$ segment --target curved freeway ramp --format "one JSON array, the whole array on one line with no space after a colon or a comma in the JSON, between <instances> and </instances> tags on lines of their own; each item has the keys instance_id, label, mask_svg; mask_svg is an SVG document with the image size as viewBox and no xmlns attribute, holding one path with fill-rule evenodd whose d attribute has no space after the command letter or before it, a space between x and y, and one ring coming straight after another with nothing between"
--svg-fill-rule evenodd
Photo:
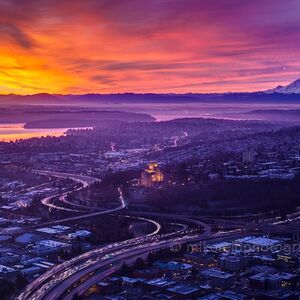
<instances>
[{"instance_id":1,"label":"curved freeway ramp","mask_svg":"<svg viewBox=\"0 0 300 300\"><path fill-rule=\"evenodd\" d=\"M93 184L101 181L100 179L84 175L68 173L59 172L42 170L32 170L32 172L37 174L46 176L66 179L70 179L74 181L82 184L82 186L72 191L66 192L62 194L58 194L45 198L41 200L42 204L50 208L51 209L55 209L70 212L81 213L85 213L90 210L92 210L90 206L73 203L67 200L67 195L71 192L79 191ZM122 189L118 188L119 194L120 205L115 208L107 210L102 210L90 214L91 217L94 216L111 213L118 211L126 207L127 205L122 193ZM52 200L58 197L60 201L71 206L72 208L61 206L54 204ZM82 216L77 217L79 218L74 217L69 219L73 220L77 220L82 218Z\"/></svg>"},{"instance_id":2,"label":"curved freeway ramp","mask_svg":"<svg viewBox=\"0 0 300 300\"><path fill-rule=\"evenodd\" d=\"M194 230L189 230L182 231L182 229L176 232L160 235L154 234L150 234L140 238L136 238L108 245L104 247L92 250L54 267L54 268L43 274L25 288L22 293L14 298L18 300L30 299L35 300L44 300L69 299L75 290L65 296L66 291L81 280L81 278L89 274L100 271L99 276L105 276L115 271L124 260L129 260L163 248L170 247L175 244L180 244L210 237L210 230L206 226L203 234L195 234ZM81 288L88 286L94 282L98 277L91 276L84 284Z\"/></svg>"}]
</instances>

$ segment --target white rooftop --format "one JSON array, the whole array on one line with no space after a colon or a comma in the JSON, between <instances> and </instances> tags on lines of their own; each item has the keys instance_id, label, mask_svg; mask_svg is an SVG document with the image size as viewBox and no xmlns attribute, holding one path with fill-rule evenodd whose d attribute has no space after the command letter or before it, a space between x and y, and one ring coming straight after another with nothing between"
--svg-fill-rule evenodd
<instances>
[{"instance_id":1,"label":"white rooftop","mask_svg":"<svg viewBox=\"0 0 300 300\"><path fill-rule=\"evenodd\" d=\"M68 247L69 245L69 244L53 240L42 240L40 241L35 243L34 247L43 248L57 248Z\"/></svg>"},{"instance_id":2,"label":"white rooftop","mask_svg":"<svg viewBox=\"0 0 300 300\"><path fill-rule=\"evenodd\" d=\"M36 229L36 231L49 234L58 234L62 233L70 228L71 227L59 225L56 225L56 226L40 228Z\"/></svg>"},{"instance_id":3,"label":"white rooftop","mask_svg":"<svg viewBox=\"0 0 300 300\"><path fill-rule=\"evenodd\" d=\"M0 273L5 273L3 274L13 272L16 270L14 269L13 268L2 265L0 265Z\"/></svg>"},{"instance_id":4,"label":"white rooftop","mask_svg":"<svg viewBox=\"0 0 300 300\"><path fill-rule=\"evenodd\" d=\"M213 244L208 246L208 249L219 250L230 247L233 244L229 242L221 242L219 243Z\"/></svg>"},{"instance_id":5,"label":"white rooftop","mask_svg":"<svg viewBox=\"0 0 300 300\"><path fill-rule=\"evenodd\" d=\"M36 231L49 234L56 234L61 233L61 231L53 228L44 227L46 228L40 228L36 229Z\"/></svg>"},{"instance_id":6,"label":"white rooftop","mask_svg":"<svg viewBox=\"0 0 300 300\"><path fill-rule=\"evenodd\" d=\"M279 240L271 239L263 237L259 237L251 239L250 239L245 243L256 246L262 246L260 247L266 246L271 247L269 246L274 246L280 244L280 242Z\"/></svg>"},{"instance_id":7,"label":"white rooftop","mask_svg":"<svg viewBox=\"0 0 300 300\"><path fill-rule=\"evenodd\" d=\"M86 230L78 230L78 231L71 233L66 236L69 238L85 237L87 237L91 235L91 232Z\"/></svg>"},{"instance_id":8,"label":"white rooftop","mask_svg":"<svg viewBox=\"0 0 300 300\"><path fill-rule=\"evenodd\" d=\"M255 236L248 236L235 240L236 243L241 244L246 242L250 240L255 238Z\"/></svg>"},{"instance_id":9,"label":"white rooftop","mask_svg":"<svg viewBox=\"0 0 300 300\"><path fill-rule=\"evenodd\" d=\"M63 225L54 225L56 226L52 226L50 227L61 231L65 231L71 228L71 227Z\"/></svg>"}]
</instances>

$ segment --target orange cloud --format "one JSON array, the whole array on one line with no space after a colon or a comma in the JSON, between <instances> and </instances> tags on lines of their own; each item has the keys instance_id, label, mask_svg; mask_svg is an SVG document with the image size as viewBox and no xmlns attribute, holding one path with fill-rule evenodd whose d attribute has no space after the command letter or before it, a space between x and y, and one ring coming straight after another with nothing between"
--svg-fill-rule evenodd
<instances>
[{"instance_id":1,"label":"orange cloud","mask_svg":"<svg viewBox=\"0 0 300 300\"><path fill-rule=\"evenodd\" d=\"M187 1L181 0L132 0L128 1L116 0L88 0L84 1L76 0L14 1L0 0L0 93L12 93L29 94L41 92L58 93L104 93L131 92L211 92L257 90L272 87L279 83L285 83L299 76L300 66L298 60L300 48L300 22L296 11L300 8L298 0L290 0L286 3L281 3L270 0L242 2L235 0L222 0L217 3L194 0Z\"/></svg>"}]
</instances>

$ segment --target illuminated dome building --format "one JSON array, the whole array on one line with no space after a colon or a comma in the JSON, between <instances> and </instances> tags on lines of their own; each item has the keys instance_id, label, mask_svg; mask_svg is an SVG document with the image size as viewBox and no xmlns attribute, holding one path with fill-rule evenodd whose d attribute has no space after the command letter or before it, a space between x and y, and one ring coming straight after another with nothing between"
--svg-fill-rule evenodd
<instances>
[{"instance_id":1,"label":"illuminated dome building","mask_svg":"<svg viewBox=\"0 0 300 300\"><path fill-rule=\"evenodd\" d=\"M141 185L144 187L151 187L155 184L153 183L158 183L163 182L164 178L164 175L162 171L158 167L158 163L154 162L151 162L148 167L148 168L143 171L141 175Z\"/></svg>"}]
</instances>

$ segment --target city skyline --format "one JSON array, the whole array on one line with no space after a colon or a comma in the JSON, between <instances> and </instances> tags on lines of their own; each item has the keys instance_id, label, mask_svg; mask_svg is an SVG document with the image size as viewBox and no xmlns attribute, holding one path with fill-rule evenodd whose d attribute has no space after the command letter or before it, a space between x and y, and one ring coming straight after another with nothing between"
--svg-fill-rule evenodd
<instances>
[{"instance_id":1,"label":"city skyline","mask_svg":"<svg viewBox=\"0 0 300 300\"><path fill-rule=\"evenodd\" d=\"M243 2L234 0L213 2L185 1L115 1L10 1L0 0L0 37L2 41L0 48L1 65L0 70L0 94L25 94L48 93L68 94L133 92L138 93L182 93L193 92L197 93L255 91L263 90L291 82L299 77L300 66L298 61L300 36L299 32L300 22L298 16L299 2L292 0L284 2L262 1Z\"/></svg>"}]
</instances>

